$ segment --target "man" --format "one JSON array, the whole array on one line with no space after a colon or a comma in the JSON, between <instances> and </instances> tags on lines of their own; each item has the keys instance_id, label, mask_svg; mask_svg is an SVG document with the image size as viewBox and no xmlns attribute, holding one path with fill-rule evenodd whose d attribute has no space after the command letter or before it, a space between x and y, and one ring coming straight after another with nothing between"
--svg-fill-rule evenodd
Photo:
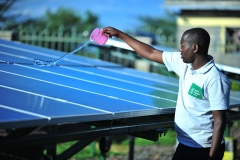
<instances>
[{"instance_id":1,"label":"man","mask_svg":"<svg viewBox=\"0 0 240 160\"><path fill-rule=\"evenodd\" d=\"M179 91L175 115L175 129L177 133L177 138L179 142L172 160L208 160L212 159L217 160L222 160L225 148L223 135L226 123L226 111L229 107L230 84L226 76L221 73L215 65L212 57L208 54L208 50L210 42L210 37L207 31L201 28L193 28L184 32L181 38L179 52L166 52L156 49L151 46L137 40L127 34L112 27L107 27L103 29L103 33L110 37L114 36L119 38L126 42L128 45L140 55L145 58L165 65L169 71L173 71L179 75Z\"/></svg>"}]
</instances>

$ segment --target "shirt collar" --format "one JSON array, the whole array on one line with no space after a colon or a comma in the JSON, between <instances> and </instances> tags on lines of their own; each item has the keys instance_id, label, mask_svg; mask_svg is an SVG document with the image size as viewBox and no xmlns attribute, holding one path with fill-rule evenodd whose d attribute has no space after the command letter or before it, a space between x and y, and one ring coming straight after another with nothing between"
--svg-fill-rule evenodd
<instances>
[{"instance_id":1,"label":"shirt collar","mask_svg":"<svg viewBox=\"0 0 240 160\"><path fill-rule=\"evenodd\" d=\"M203 74L207 73L214 65L214 61L213 57L209 55L209 56L211 59L209 62L200 68L196 70L193 70L192 68L192 64L188 64L189 68L192 73Z\"/></svg>"}]
</instances>

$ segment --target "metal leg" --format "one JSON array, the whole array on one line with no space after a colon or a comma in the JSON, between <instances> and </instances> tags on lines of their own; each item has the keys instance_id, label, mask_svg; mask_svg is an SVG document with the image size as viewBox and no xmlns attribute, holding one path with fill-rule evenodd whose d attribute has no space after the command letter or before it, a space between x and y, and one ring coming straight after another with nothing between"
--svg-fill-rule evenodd
<instances>
[{"instance_id":1,"label":"metal leg","mask_svg":"<svg viewBox=\"0 0 240 160\"><path fill-rule=\"evenodd\" d=\"M130 136L129 139L129 156L128 160L134 160L134 148L135 142L134 144L135 140L135 137L134 136Z\"/></svg>"},{"instance_id":2,"label":"metal leg","mask_svg":"<svg viewBox=\"0 0 240 160\"><path fill-rule=\"evenodd\" d=\"M102 137L99 142L99 146L101 153L101 159L104 160L106 159L106 154L110 149L112 142L112 141L110 136L105 136L107 137Z\"/></svg>"},{"instance_id":3,"label":"metal leg","mask_svg":"<svg viewBox=\"0 0 240 160\"><path fill-rule=\"evenodd\" d=\"M57 160L65 160L70 158L78 152L88 145L96 139L97 138L93 137L92 138L84 140L79 141L77 142L68 149L64 151L64 152L57 156Z\"/></svg>"}]
</instances>

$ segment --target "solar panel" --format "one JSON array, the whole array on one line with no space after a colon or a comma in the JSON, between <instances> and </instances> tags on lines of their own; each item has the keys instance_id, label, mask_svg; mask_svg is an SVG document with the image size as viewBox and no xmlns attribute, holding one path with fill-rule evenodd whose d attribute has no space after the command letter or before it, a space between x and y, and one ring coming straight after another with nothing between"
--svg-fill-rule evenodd
<instances>
[{"instance_id":1,"label":"solar panel","mask_svg":"<svg viewBox=\"0 0 240 160\"><path fill-rule=\"evenodd\" d=\"M7 107L0 107L9 110L18 111L24 114L35 116L47 119L42 125L57 124L57 123L76 122L103 120L108 120L113 118L125 118L139 116L152 115L167 113L173 113L176 102L177 94L177 87L176 83L172 83L162 80L157 81L157 75L148 76L149 79L139 78L148 74L125 68L119 65L107 62L73 55L59 62L57 66L44 67L33 65L33 59L53 60L65 54L60 52L18 43L1 40L1 53L1 66L0 73L2 77L0 87L5 96L1 96L1 105ZM18 127L22 125L35 125L34 121L29 120L28 124L24 118L23 123L19 116L18 122L8 123L8 127Z\"/></svg>"}]
</instances>

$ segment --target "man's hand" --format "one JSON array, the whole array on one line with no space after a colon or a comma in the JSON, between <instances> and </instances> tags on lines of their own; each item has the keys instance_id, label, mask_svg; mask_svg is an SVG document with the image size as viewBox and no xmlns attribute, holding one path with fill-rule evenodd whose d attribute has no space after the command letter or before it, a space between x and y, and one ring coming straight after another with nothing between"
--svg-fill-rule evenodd
<instances>
[{"instance_id":1,"label":"man's hand","mask_svg":"<svg viewBox=\"0 0 240 160\"><path fill-rule=\"evenodd\" d=\"M162 64L164 64L162 57L162 55L163 51L155 49L155 48L150 45L149 45L138 40L123 32L119 30L112 27L106 27L104 28L103 29L103 34L104 34L111 38L113 36L121 39L126 43L136 52L141 56L152 61L158 62Z\"/></svg>"},{"instance_id":2,"label":"man's hand","mask_svg":"<svg viewBox=\"0 0 240 160\"><path fill-rule=\"evenodd\" d=\"M103 29L103 33L109 37L112 38L112 36L114 36L118 38L119 38L119 34L122 32L112 27L106 27L104 28Z\"/></svg>"}]
</instances>

